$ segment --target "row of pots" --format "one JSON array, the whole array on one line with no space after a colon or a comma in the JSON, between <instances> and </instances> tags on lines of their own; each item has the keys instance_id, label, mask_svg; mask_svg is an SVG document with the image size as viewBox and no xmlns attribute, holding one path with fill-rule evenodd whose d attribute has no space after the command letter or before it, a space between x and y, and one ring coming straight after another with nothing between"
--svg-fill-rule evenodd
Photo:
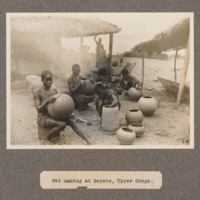
<instances>
[{"instance_id":1,"label":"row of pots","mask_svg":"<svg viewBox=\"0 0 200 200\"><path fill-rule=\"evenodd\" d=\"M127 145L131 145L134 141L136 137L137 137L137 138L142 136L145 131L145 128L143 124L135 123L131 124L130 123L128 127L122 127L119 129L118 130L116 134L117 138L121 144Z\"/></svg>"},{"instance_id":2,"label":"row of pots","mask_svg":"<svg viewBox=\"0 0 200 200\"><path fill-rule=\"evenodd\" d=\"M142 125L143 117L146 116L150 116L154 114L158 107L158 103L156 99L154 97L150 96L139 97L139 94L138 97L139 99L138 104L138 108L135 108L128 111L127 112L125 116L126 121L128 125L128 127L123 127L119 129L118 128L117 135L116 133L117 138L121 144L131 145L134 141L136 137L141 137L145 131L145 128L143 124ZM129 94L129 98L130 100L130 96Z\"/></svg>"}]
</instances>

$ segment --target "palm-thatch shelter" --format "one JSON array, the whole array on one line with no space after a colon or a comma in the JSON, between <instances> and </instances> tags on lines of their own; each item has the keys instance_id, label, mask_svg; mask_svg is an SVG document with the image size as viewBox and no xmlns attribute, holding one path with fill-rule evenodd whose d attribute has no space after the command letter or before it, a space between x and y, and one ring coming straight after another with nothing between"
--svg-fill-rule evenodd
<instances>
[{"instance_id":1,"label":"palm-thatch shelter","mask_svg":"<svg viewBox=\"0 0 200 200\"><path fill-rule=\"evenodd\" d=\"M83 38L87 36L93 36L103 34L110 34L109 49L109 64L111 67L112 57L113 34L119 32L121 29L115 25L109 23L101 20L97 18L73 17L51 17L45 16L47 17L11 17L10 25L11 29L11 39L19 35L21 38L29 36L30 37L41 38L46 39L46 35L48 35L48 43L49 47L46 51L51 51L52 62L56 60L56 56L58 56L58 52L56 47L60 46L60 41L61 37L67 38L71 38L80 37L80 50L83 45ZM54 69L52 66L52 70ZM11 43L12 46L12 40Z\"/></svg>"},{"instance_id":2,"label":"palm-thatch shelter","mask_svg":"<svg viewBox=\"0 0 200 200\"><path fill-rule=\"evenodd\" d=\"M190 20L189 18L185 18L178 23L160 33L159 33L152 39L148 41L140 43L133 48L132 51L139 53L141 53L142 57L143 69L142 78L142 82L143 84L144 76L144 54L147 53L160 53L163 51L167 51L174 50L176 51L174 65L175 81L176 83L176 62L177 54L178 50L186 48L186 52L183 70L182 80L181 81L178 94L177 103L180 103L184 88L185 80L186 75L189 62L190 53L189 52L189 46L190 25Z\"/></svg>"}]
</instances>

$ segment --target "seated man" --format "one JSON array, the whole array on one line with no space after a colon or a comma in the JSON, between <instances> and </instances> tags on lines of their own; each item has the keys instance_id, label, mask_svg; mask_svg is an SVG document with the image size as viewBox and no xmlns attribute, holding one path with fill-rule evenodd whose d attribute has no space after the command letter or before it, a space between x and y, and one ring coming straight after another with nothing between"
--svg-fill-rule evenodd
<instances>
[{"instance_id":1,"label":"seated man","mask_svg":"<svg viewBox=\"0 0 200 200\"><path fill-rule=\"evenodd\" d=\"M103 106L108 104L110 108L117 106L118 106L120 110L121 105L119 101L118 96L114 91L105 89L104 85L101 83L99 83L95 85L95 93L97 94L97 98L95 102L96 110L97 110L100 117L101 119L102 115L102 110Z\"/></svg>"},{"instance_id":2,"label":"seated man","mask_svg":"<svg viewBox=\"0 0 200 200\"><path fill-rule=\"evenodd\" d=\"M94 96L92 95L87 95L83 94L82 89L83 86L84 88L85 82L81 80L86 80L86 78L84 78L79 75L81 70L79 65L78 64L74 64L72 67L72 74L68 79L68 84L70 95L74 101L75 103L75 108L81 110L83 110L87 108L89 106L86 104L93 102L94 100ZM94 83L94 82L91 78L90 81Z\"/></svg>"},{"instance_id":3,"label":"seated man","mask_svg":"<svg viewBox=\"0 0 200 200\"><path fill-rule=\"evenodd\" d=\"M48 104L52 103L57 100L56 99L53 95L57 94L58 92L57 88L52 87L53 79L52 74L50 71L46 70L44 71L43 71L41 75L41 79L43 83L43 85L37 89L33 91L34 97L35 106L38 112L37 122L40 127L47 128L51 128L51 130L47 136L47 137L43 138L43 142L46 144L52 144L52 142L55 138L59 138L60 134L60 132L64 130L66 126L67 125L71 126L71 127L79 136L85 140L87 144L92 144L71 118L69 118L64 121L60 121L56 120L51 117L50 116L47 109Z\"/></svg>"},{"instance_id":4,"label":"seated man","mask_svg":"<svg viewBox=\"0 0 200 200\"><path fill-rule=\"evenodd\" d=\"M133 87L139 90L141 88L141 84L139 80L133 76L132 76L129 74L127 69L124 69L121 71L122 77L120 80L120 84L121 88L125 90L129 90L132 86Z\"/></svg>"}]
</instances>

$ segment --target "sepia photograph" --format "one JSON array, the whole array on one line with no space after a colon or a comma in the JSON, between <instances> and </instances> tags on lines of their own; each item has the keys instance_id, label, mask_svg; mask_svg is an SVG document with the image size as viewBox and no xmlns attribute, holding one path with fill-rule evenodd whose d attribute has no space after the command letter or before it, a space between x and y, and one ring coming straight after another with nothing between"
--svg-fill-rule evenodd
<instances>
[{"instance_id":1,"label":"sepia photograph","mask_svg":"<svg viewBox=\"0 0 200 200\"><path fill-rule=\"evenodd\" d=\"M194 149L194 18L193 13L188 12L166 13L125 13L6 13L6 33L7 61L6 68L7 90L7 149Z\"/></svg>"}]
</instances>

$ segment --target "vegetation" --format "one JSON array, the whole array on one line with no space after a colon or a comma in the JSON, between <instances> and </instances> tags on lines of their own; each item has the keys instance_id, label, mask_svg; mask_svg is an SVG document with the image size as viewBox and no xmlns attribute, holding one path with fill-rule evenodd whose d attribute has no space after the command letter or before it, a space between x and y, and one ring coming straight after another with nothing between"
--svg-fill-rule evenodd
<instances>
[{"instance_id":1,"label":"vegetation","mask_svg":"<svg viewBox=\"0 0 200 200\"><path fill-rule=\"evenodd\" d=\"M166 60L168 59L168 55L165 53L158 52L160 53L158 53L146 52L144 55L145 58L157 59L162 60ZM143 54L132 51L126 51L128 52L124 52L123 55L125 57L134 57L139 58L143 56L141 55Z\"/></svg>"}]
</instances>

